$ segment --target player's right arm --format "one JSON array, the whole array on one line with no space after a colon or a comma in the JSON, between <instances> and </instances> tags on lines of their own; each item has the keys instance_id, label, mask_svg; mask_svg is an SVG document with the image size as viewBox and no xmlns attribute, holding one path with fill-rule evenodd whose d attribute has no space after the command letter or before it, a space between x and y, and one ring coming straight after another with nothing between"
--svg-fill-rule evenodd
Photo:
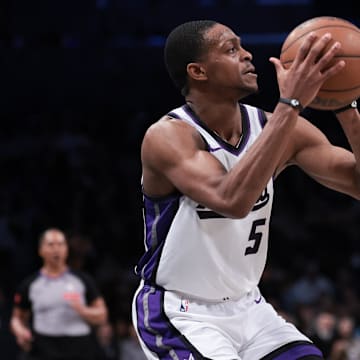
<instances>
[{"instance_id":1,"label":"player's right arm","mask_svg":"<svg viewBox=\"0 0 360 360\"><path fill-rule=\"evenodd\" d=\"M10 321L10 328L16 339L17 344L25 351L29 351L31 349L32 335L31 331L28 326L30 315L30 311L22 309L19 307L15 306L13 310L12 315Z\"/></svg>"},{"instance_id":2,"label":"player's right arm","mask_svg":"<svg viewBox=\"0 0 360 360\"><path fill-rule=\"evenodd\" d=\"M278 104L277 116L272 116L263 132L247 152L231 170L227 171L214 155L208 152L204 141L195 128L184 121L165 117L150 127L146 133L142 145L143 187L145 194L155 197L169 195L176 190L189 197L198 203L216 212L228 217L237 218L245 217L250 211L273 175L283 152L287 145L288 138L287 134L294 128L299 113L285 104Z\"/></svg>"}]
</instances>

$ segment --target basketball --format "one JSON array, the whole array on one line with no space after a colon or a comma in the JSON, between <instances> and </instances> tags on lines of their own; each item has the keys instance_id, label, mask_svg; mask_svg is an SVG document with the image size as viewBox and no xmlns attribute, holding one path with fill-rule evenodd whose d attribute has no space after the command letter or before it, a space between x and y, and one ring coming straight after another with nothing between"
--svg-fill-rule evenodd
<instances>
[{"instance_id":1,"label":"basketball","mask_svg":"<svg viewBox=\"0 0 360 360\"><path fill-rule=\"evenodd\" d=\"M284 67L288 68L294 59L298 50L305 38L310 32L314 32L318 35L321 36L328 32L332 34L332 40L328 46L328 48L336 41L340 42L342 47L340 51L335 57L333 61L344 60L346 65L341 71L326 81L309 107L321 110L333 110L347 105L360 97L360 29L349 21L340 18L327 16L323 16L310 19L302 23L296 27L289 33L284 42L281 49L280 59Z\"/></svg>"}]
</instances>

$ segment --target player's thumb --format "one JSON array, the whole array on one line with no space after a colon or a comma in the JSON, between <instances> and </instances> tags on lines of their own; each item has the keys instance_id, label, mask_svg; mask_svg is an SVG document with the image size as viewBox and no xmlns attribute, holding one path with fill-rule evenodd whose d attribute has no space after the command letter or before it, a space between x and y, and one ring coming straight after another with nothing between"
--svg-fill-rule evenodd
<instances>
[{"instance_id":1,"label":"player's thumb","mask_svg":"<svg viewBox=\"0 0 360 360\"><path fill-rule=\"evenodd\" d=\"M276 72L279 72L282 68L283 70L283 66L281 62L278 58L272 57L271 58L270 56L269 61L274 65Z\"/></svg>"}]
</instances>

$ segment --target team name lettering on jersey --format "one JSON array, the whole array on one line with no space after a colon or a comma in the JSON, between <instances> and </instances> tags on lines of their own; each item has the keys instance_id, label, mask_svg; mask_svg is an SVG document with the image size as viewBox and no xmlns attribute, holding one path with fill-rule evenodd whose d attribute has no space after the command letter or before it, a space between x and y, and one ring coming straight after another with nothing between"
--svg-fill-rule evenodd
<instances>
[{"instance_id":1,"label":"team name lettering on jersey","mask_svg":"<svg viewBox=\"0 0 360 360\"><path fill-rule=\"evenodd\" d=\"M268 192L267 187L263 190L263 191L259 198L255 204L252 210L253 211L255 211L263 207L269 202L270 196Z\"/></svg>"},{"instance_id":2,"label":"team name lettering on jersey","mask_svg":"<svg viewBox=\"0 0 360 360\"><path fill-rule=\"evenodd\" d=\"M200 219L209 219L220 218L224 218L226 217L213 211L199 204L196 208L197 215L198 215ZM258 210L263 207L269 202L270 196L266 187L261 194L259 198L252 209L252 211L254 211Z\"/></svg>"},{"instance_id":3,"label":"team name lettering on jersey","mask_svg":"<svg viewBox=\"0 0 360 360\"><path fill-rule=\"evenodd\" d=\"M199 204L196 208L197 215L198 215L200 219L209 219L220 218L224 218L226 217L213 211Z\"/></svg>"}]
</instances>

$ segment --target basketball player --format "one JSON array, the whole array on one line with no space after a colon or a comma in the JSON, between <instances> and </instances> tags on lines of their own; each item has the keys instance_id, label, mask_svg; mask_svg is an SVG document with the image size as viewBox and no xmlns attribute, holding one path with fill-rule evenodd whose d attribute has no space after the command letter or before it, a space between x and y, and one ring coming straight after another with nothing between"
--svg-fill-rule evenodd
<instances>
[{"instance_id":1,"label":"basketball player","mask_svg":"<svg viewBox=\"0 0 360 360\"><path fill-rule=\"evenodd\" d=\"M101 359L92 335L92 327L104 323L107 316L107 309L105 303L92 279L87 274L77 271L71 271L66 264L68 252L68 247L64 232L57 229L48 229L41 235L39 243L39 254L43 260L43 266L39 271L25 279L20 285L15 295L13 313L10 322L11 329L19 346L27 353L26 359L37 360L80 360Z\"/></svg>"},{"instance_id":2,"label":"basketball player","mask_svg":"<svg viewBox=\"0 0 360 360\"><path fill-rule=\"evenodd\" d=\"M258 90L257 77L250 53L242 47L241 40L230 28L212 21L192 21L179 26L170 33L165 46L165 61L170 76L185 97L185 105L171 111L148 129L143 140L142 152L145 234L145 253L138 263L136 271L142 280L133 301L133 320L144 351L149 359L279 360L308 359L323 359L321 352L312 342L292 325L279 316L259 291L258 284L266 262L268 232L273 194L273 179L289 165L297 165L322 185L360 199L360 117L355 103L339 110L337 117L352 147L353 153L331 145L323 133L298 114L311 102L324 82L343 68L345 64L342 60L330 65L341 45L336 42L325 50L331 39L330 33L319 38L313 33L307 36L291 67L286 70L277 58L269 58L276 70L280 96L279 101L272 114L238 101Z\"/></svg>"}]
</instances>

